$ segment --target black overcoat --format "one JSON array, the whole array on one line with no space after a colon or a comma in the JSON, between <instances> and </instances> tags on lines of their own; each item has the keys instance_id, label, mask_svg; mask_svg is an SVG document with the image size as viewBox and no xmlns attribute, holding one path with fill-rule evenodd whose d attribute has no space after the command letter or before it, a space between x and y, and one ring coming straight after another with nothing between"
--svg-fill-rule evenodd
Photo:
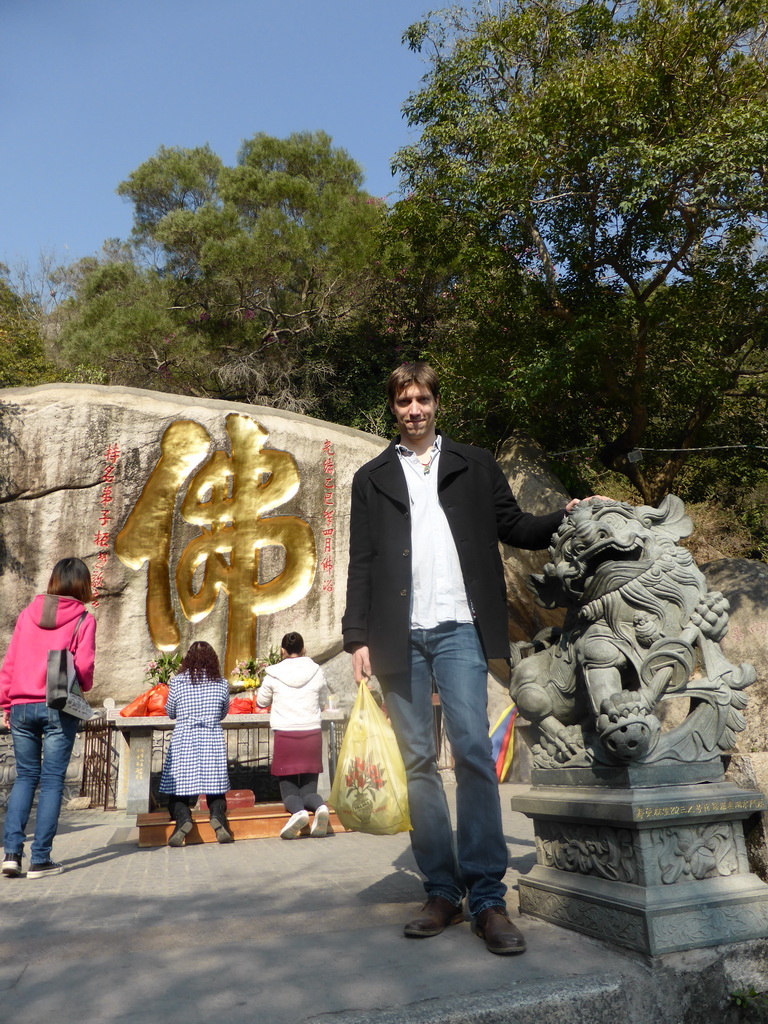
<instances>
[{"instance_id":1,"label":"black overcoat","mask_svg":"<svg viewBox=\"0 0 768 1024\"><path fill-rule=\"evenodd\" d=\"M352 484L349 567L346 608L342 623L345 650L353 650L361 644L369 647L373 672L382 675L407 669L412 577L410 507L407 485L393 441L385 451L357 471ZM484 449L456 443L443 435L438 466L438 496L454 538L465 583L486 658L506 658L510 655L504 574L497 541L521 548L538 550L547 547L565 511L538 516L522 512L492 454Z\"/></svg>"}]
</instances>

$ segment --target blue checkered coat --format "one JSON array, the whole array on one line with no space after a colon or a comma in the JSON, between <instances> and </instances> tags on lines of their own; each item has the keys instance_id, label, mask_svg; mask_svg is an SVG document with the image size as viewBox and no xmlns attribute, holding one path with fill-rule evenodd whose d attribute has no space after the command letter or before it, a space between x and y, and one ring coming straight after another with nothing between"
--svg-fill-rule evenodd
<instances>
[{"instance_id":1,"label":"blue checkered coat","mask_svg":"<svg viewBox=\"0 0 768 1024\"><path fill-rule=\"evenodd\" d=\"M227 768L226 743L220 720L226 716L229 704L228 684L223 678L196 683L192 682L189 673L185 672L171 678L166 706L166 714L176 721L163 769L159 788L160 792L183 796L226 793L230 786Z\"/></svg>"}]
</instances>

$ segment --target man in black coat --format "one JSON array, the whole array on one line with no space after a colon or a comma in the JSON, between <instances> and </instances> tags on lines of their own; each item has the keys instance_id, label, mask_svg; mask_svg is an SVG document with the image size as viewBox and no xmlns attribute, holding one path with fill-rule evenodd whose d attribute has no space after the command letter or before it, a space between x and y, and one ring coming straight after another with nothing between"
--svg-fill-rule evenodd
<instances>
[{"instance_id":1,"label":"man in black coat","mask_svg":"<svg viewBox=\"0 0 768 1024\"><path fill-rule=\"evenodd\" d=\"M462 902L466 894L475 929L492 953L511 954L524 952L525 940L506 914L504 877L508 859L487 719L487 659L509 657L505 585L498 541L522 548L543 549L576 499L559 512L537 517L520 510L491 452L455 443L434 429L440 387L434 370L425 363L403 364L390 375L386 392L400 431L399 439L355 474L352 491L347 607L342 622L345 649L353 654L354 679L358 682L376 672L405 763L412 824L411 841L416 861L425 878L427 898L419 916L405 925L406 937L428 937L463 919ZM455 849L450 816L437 766L432 703L433 679L441 701L443 719L454 757L457 786L457 832Z\"/></svg>"}]
</instances>

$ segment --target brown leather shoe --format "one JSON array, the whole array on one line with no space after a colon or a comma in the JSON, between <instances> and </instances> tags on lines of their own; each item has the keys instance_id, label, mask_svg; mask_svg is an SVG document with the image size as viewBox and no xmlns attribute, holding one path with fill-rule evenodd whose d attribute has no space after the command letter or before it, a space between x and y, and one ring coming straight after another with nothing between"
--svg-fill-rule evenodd
<instances>
[{"instance_id":1,"label":"brown leather shoe","mask_svg":"<svg viewBox=\"0 0 768 1024\"><path fill-rule=\"evenodd\" d=\"M485 940L486 947L490 952L501 955L520 954L526 950L526 943L522 934L509 918L504 908L500 906L492 906L480 912L475 920L474 929L475 933Z\"/></svg>"},{"instance_id":2,"label":"brown leather shoe","mask_svg":"<svg viewBox=\"0 0 768 1024\"><path fill-rule=\"evenodd\" d=\"M447 926L460 923L464 918L463 909L452 904L441 896L435 895L429 897L422 908L422 914L405 925L404 934L408 937L430 937L440 934Z\"/></svg>"}]
</instances>

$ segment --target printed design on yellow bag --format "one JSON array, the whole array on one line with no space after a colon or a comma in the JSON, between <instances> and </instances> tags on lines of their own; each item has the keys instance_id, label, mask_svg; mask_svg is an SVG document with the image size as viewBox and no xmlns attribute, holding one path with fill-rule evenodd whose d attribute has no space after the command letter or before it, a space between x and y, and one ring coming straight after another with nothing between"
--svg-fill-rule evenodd
<instances>
[{"instance_id":1,"label":"printed design on yellow bag","mask_svg":"<svg viewBox=\"0 0 768 1024\"><path fill-rule=\"evenodd\" d=\"M366 760L360 757L356 757L349 761L345 777L345 781L347 788L347 799L352 798L352 806L355 813L361 822L369 822L373 814L380 813L386 810L387 802L386 794L380 791L385 790L384 767L371 760Z\"/></svg>"},{"instance_id":2,"label":"printed design on yellow bag","mask_svg":"<svg viewBox=\"0 0 768 1024\"><path fill-rule=\"evenodd\" d=\"M367 685L363 684L358 687L357 696L347 725L338 758L338 768L333 781L329 801L344 828L381 836L410 830L406 774L395 736L391 726L377 704Z\"/></svg>"}]
</instances>

